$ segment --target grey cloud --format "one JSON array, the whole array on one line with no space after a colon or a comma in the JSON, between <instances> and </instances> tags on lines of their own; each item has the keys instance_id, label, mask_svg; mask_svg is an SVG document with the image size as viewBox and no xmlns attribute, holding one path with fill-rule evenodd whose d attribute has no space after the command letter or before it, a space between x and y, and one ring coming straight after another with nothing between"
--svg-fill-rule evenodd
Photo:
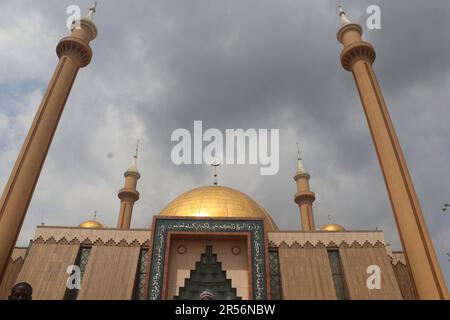
<instances>
[{"instance_id":1,"label":"grey cloud","mask_svg":"<svg viewBox=\"0 0 450 320\"><path fill-rule=\"evenodd\" d=\"M133 225L137 227L149 227L153 215L175 196L196 186L212 183L211 169L206 166L176 166L170 163L170 133L177 128L192 129L194 120L203 120L205 128L280 128L280 174L267 177L260 176L257 166L226 166L219 169L219 181L249 194L268 210L282 229L296 229L299 225L298 209L293 201L296 153L295 141L301 142L305 165L312 175L311 184L317 195L315 210L318 225L326 224L328 213L337 222L354 229L372 229L378 226L386 231L386 238L398 249L399 240L369 132L351 74L343 70L339 61L341 46L336 39L338 20L334 1L249 0L245 1L128 1L100 1L96 18L100 36L93 42L94 58L92 64L80 72L59 127L21 235L21 244L26 243L44 214L47 224L73 225L91 217L92 210L99 209L99 218L109 226L115 226L119 204L116 194L123 181L122 173L129 164L136 139L142 138L139 166L142 173L139 188L142 196L136 206ZM377 2L382 10L382 31L370 31L365 28L365 38L374 44L378 55L375 67L408 161L443 268L450 277L447 259L449 218L438 211L441 203L449 201L450 129L444 119L450 119L448 86L450 82L448 57L450 50L447 33L450 28L450 4L445 1L345 1L348 17L364 25L366 7ZM29 39L29 47L38 49L39 55L53 55L57 40L66 34L64 9L74 1L47 1L38 2L20 1L0 5L11 14L0 25L0 29L16 24L15 16L26 15L25 10L35 10L45 18L45 26L53 28L46 43L54 42L53 46L41 48L39 38ZM54 66L47 63L32 76L43 92ZM7 147L1 162L12 165L16 154ZM11 168L6 166L0 170L2 183L6 182ZM29 95L31 89L24 88L23 96ZM90 1L79 1L85 9ZM23 80L17 77L16 83L19 87ZM0 146L8 143L0 137ZM110 151L115 157L105 157ZM0 47L0 56L6 52Z\"/></svg>"}]
</instances>

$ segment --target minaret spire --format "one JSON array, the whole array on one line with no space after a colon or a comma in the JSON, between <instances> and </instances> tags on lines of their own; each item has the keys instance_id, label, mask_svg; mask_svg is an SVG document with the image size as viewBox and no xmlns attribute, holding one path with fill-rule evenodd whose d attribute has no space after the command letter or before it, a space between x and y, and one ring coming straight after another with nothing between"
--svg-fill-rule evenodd
<instances>
[{"instance_id":1,"label":"minaret spire","mask_svg":"<svg viewBox=\"0 0 450 320\"><path fill-rule=\"evenodd\" d=\"M307 171L305 171L304 167L300 154L300 149L298 141L297 143L297 155L298 153L297 162L297 173L304 173Z\"/></svg>"},{"instance_id":2,"label":"minaret spire","mask_svg":"<svg viewBox=\"0 0 450 320\"><path fill-rule=\"evenodd\" d=\"M93 22L88 19L81 19L79 26L71 31L70 35L61 39L57 46L56 51L59 61L40 105L37 110L36 115L15 164L0 200L0 284L3 278L9 260L23 223L49 149L74 82L80 69L89 65L93 55L90 43L97 36L97 29Z\"/></svg>"},{"instance_id":3,"label":"minaret spire","mask_svg":"<svg viewBox=\"0 0 450 320\"><path fill-rule=\"evenodd\" d=\"M137 142L135 153L133 157L132 163L129 167L124 174L125 178L125 183L123 188L119 190L118 196L121 202L118 221L117 228L124 229L128 229L130 228L134 203L139 199L140 195L137 189L137 180L141 177L137 167L137 163L139 144L139 139Z\"/></svg>"},{"instance_id":4,"label":"minaret spire","mask_svg":"<svg viewBox=\"0 0 450 320\"><path fill-rule=\"evenodd\" d=\"M91 6L89 9L89 10L85 17L87 19L93 20L93 16L96 11L97 5L97 1L95 1Z\"/></svg>"},{"instance_id":5,"label":"minaret spire","mask_svg":"<svg viewBox=\"0 0 450 320\"><path fill-rule=\"evenodd\" d=\"M311 231L315 230L315 226L313 213L313 209L312 205L315 200L315 195L312 191L311 193L309 183L310 176L304 168L302 160L300 154L300 148L297 142L297 170L294 179L297 185L297 192L294 197L294 201L298 204L300 212L301 222L303 231Z\"/></svg>"},{"instance_id":6,"label":"minaret spire","mask_svg":"<svg viewBox=\"0 0 450 320\"><path fill-rule=\"evenodd\" d=\"M383 175L399 233L407 261L419 299L448 299L449 295L422 211L405 159L384 99L372 65L375 60L376 55L374 47L362 39L362 27L354 23L346 23L340 27L336 37L343 46L343 50L340 56L343 68L352 73L360 96ZM341 20L346 16L341 12Z\"/></svg>"},{"instance_id":7,"label":"minaret spire","mask_svg":"<svg viewBox=\"0 0 450 320\"><path fill-rule=\"evenodd\" d=\"M346 14L344 10L342 5L340 3L339 5L339 15L341 19L341 25L343 25L351 23L351 22L346 16Z\"/></svg>"},{"instance_id":8,"label":"minaret spire","mask_svg":"<svg viewBox=\"0 0 450 320\"><path fill-rule=\"evenodd\" d=\"M221 164L221 163L215 160L211 163L211 165L213 168L213 176L214 178L213 185L216 186L218 185L218 181L217 176L218 176L217 171L217 166L218 168Z\"/></svg>"},{"instance_id":9,"label":"minaret spire","mask_svg":"<svg viewBox=\"0 0 450 320\"><path fill-rule=\"evenodd\" d=\"M134 158L137 159L138 157L139 145L140 141L138 138L137 142L135 152Z\"/></svg>"},{"instance_id":10,"label":"minaret spire","mask_svg":"<svg viewBox=\"0 0 450 320\"><path fill-rule=\"evenodd\" d=\"M138 139L137 142L134 156L133 157L132 162L130 166L127 170L127 172L133 172L139 174L138 168L137 165L138 154L139 146L140 141Z\"/></svg>"}]
</instances>

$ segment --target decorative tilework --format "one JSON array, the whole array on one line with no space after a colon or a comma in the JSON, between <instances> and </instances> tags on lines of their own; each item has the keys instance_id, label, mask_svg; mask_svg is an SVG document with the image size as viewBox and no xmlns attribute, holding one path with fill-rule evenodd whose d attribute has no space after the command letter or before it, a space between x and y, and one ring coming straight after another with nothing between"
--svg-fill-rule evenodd
<instances>
[{"instance_id":1,"label":"decorative tilework","mask_svg":"<svg viewBox=\"0 0 450 320\"><path fill-rule=\"evenodd\" d=\"M149 250L146 248L144 248L140 250L140 252L138 266L133 294L133 299L136 300L144 300L145 296L145 289L147 269L148 253Z\"/></svg>"},{"instance_id":2,"label":"decorative tilework","mask_svg":"<svg viewBox=\"0 0 450 320\"><path fill-rule=\"evenodd\" d=\"M267 300L266 275L266 264L264 232L264 224L263 220L233 220L211 219L169 219L162 217L156 217L155 222L149 281L149 286L148 299L153 300L158 300L162 299L162 294L164 266L167 236L169 231L193 232L227 232L231 233L238 232L250 232L251 236L251 255L253 294L253 300Z\"/></svg>"},{"instance_id":3,"label":"decorative tilework","mask_svg":"<svg viewBox=\"0 0 450 320\"><path fill-rule=\"evenodd\" d=\"M271 299L274 300L281 300L281 282L280 277L279 258L278 251L269 251L269 261L270 277Z\"/></svg>"}]
</instances>

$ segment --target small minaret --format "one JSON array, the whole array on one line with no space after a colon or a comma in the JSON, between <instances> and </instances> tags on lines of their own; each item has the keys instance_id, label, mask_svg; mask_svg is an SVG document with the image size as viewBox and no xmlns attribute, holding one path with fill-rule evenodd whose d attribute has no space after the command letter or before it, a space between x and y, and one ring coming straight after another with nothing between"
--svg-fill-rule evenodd
<instances>
[{"instance_id":1,"label":"small minaret","mask_svg":"<svg viewBox=\"0 0 450 320\"><path fill-rule=\"evenodd\" d=\"M337 37L343 48L340 58L344 69L351 72L359 93L380 165L404 250L406 259L416 288L419 299L448 299L449 296L444 277L440 267L418 198L398 139L379 84L372 66L376 57L375 49L372 45L362 39L363 30L361 26L350 21L341 6L339 12L341 23Z\"/></svg>"},{"instance_id":2,"label":"small minaret","mask_svg":"<svg viewBox=\"0 0 450 320\"><path fill-rule=\"evenodd\" d=\"M294 197L295 202L297 203L299 207L302 227L302 231L311 231L315 230L315 226L312 205L315 200L315 194L310 191L309 181L310 175L305 171L300 154L299 148L297 143L298 151L298 160L297 171L294 179L297 185L297 192Z\"/></svg>"},{"instance_id":3,"label":"small minaret","mask_svg":"<svg viewBox=\"0 0 450 320\"><path fill-rule=\"evenodd\" d=\"M81 18L77 26L71 30L71 34L61 39L56 48L56 53L59 60L37 112L2 195L0 199L0 284L5 273L10 257L19 234L49 149L67 100L80 69L90 64L93 53L89 43L97 37L97 29L92 17L96 9L95 2L85 17ZM28 52L29 56L33 56L33 52Z\"/></svg>"},{"instance_id":4,"label":"small minaret","mask_svg":"<svg viewBox=\"0 0 450 320\"><path fill-rule=\"evenodd\" d=\"M119 190L118 196L121 201L118 223L117 224L117 228L122 229L129 229L130 227L134 203L138 200L140 195L136 188L137 188L137 180L141 177L137 167L138 149L138 144L130 167L124 173L125 180L125 184L123 188Z\"/></svg>"}]
</instances>

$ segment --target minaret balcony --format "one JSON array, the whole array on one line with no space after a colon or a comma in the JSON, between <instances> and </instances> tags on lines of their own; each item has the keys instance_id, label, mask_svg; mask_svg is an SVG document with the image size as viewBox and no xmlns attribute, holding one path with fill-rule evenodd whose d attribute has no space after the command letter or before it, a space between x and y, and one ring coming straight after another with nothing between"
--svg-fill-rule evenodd
<instances>
[{"instance_id":1,"label":"minaret balcony","mask_svg":"<svg viewBox=\"0 0 450 320\"><path fill-rule=\"evenodd\" d=\"M56 51L59 58L63 56L75 56L78 60L79 58L80 68L87 66L90 62L93 55L92 50L88 44L81 40L77 38L72 36L68 36L61 39L57 46Z\"/></svg>"},{"instance_id":2,"label":"minaret balcony","mask_svg":"<svg viewBox=\"0 0 450 320\"><path fill-rule=\"evenodd\" d=\"M123 188L119 190L118 195L118 196L122 201L127 200L137 201L139 199L140 195L138 191L131 189Z\"/></svg>"},{"instance_id":3,"label":"minaret balcony","mask_svg":"<svg viewBox=\"0 0 450 320\"><path fill-rule=\"evenodd\" d=\"M357 61L362 60L367 62L372 65L376 58L376 53L374 47L370 43L363 41L358 41L344 48L341 54L341 62L344 69L348 71L352 71L354 65Z\"/></svg>"},{"instance_id":4,"label":"minaret balcony","mask_svg":"<svg viewBox=\"0 0 450 320\"><path fill-rule=\"evenodd\" d=\"M294 197L294 201L298 204L304 203L305 202L309 202L311 203L315 201L315 193L313 192L297 192Z\"/></svg>"}]
</instances>

